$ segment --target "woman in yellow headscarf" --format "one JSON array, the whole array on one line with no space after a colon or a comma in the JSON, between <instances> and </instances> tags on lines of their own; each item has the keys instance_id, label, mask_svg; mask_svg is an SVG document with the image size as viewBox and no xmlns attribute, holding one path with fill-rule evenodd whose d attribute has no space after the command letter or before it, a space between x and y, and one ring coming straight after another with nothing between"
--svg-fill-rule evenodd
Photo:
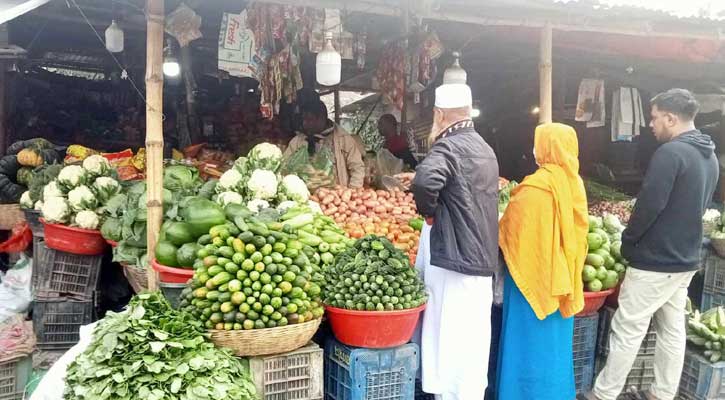
<instances>
[{"instance_id":1,"label":"woman in yellow headscarf","mask_svg":"<svg viewBox=\"0 0 725 400\"><path fill-rule=\"evenodd\" d=\"M587 250L586 236L588 230L586 193L579 173L578 142L575 130L567 125L554 123L541 125L536 129L534 151L539 169L523 181L512 193L512 198L499 226L499 243L507 269L504 285L504 305L498 371L498 398L509 400L527 399L548 400L566 400L575 398L572 352L573 316L583 308L583 286L581 276Z\"/></svg>"}]
</instances>

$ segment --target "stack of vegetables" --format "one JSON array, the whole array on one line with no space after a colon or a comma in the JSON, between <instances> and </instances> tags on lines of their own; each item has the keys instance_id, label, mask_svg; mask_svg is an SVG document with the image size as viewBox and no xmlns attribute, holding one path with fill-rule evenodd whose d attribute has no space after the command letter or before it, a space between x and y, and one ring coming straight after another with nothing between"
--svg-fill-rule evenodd
<instances>
[{"instance_id":1,"label":"stack of vegetables","mask_svg":"<svg viewBox=\"0 0 725 400\"><path fill-rule=\"evenodd\" d=\"M64 400L104 399L109 398L126 399L137 398L149 400L213 399L218 400L256 400L256 390L247 366L231 355L229 351L216 348L206 337L202 324L183 311L174 310L159 293L144 293L133 298L126 310L120 313L110 313L96 325L90 344L68 367L65 379Z\"/></svg>"},{"instance_id":2,"label":"stack of vegetables","mask_svg":"<svg viewBox=\"0 0 725 400\"><path fill-rule=\"evenodd\" d=\"M713 363L720 361L723 357L725 350L725 308L718 306L711 309L701 314L698 310L691 311L691 304L688 298L688 310L690 311L687 326L687 340L702 350L702 354Z\"/></svg>"},{"instance_id":3,"label":"stack of vegetables","mask_svg":"<svg viewBox=\"0 0 725 400\"><path fill-rule=\"evenodd\" d=\"M44 186L42 192L42 200L38 200L33 207L40 209L43 217L47 222L52 223L76 226L84 229L95 230L99 228L103 208L120 190L120 183L112 177L113 172L107 160L101 156L92 156L83 161L82 166L74 165L63 167L58 173L57 177ZM23 203L25 207L29 207L33 197L29 191L23 195Z\"/></svg>"},{"instance_id":4,"label":"stack of vegetables","mask_svg":"<svg viewBox=\"0 0 725 400\"><path fill-rule=\"evenodd\" d=\"M398 190L386 191L361 188L355 189L337 187L333 189L323 188L319 189L311 198L314 202L319 202L324 213L332 218L354 238L361 238L366 235L373 234L386 237L398 249L407 253L413 263L417 254L421 224L417 218L416 208L412 194Z\"/></svg>"},{"instance_id":5,"label":"stack of vegetables","mask_svg":"<svg viewBox=\"0 0 725 400\"><path fill-rule=\"evenodd\" d=\"M589 231L587 238L589 248L582 276L587 291L596 292L613 288L623 279L626 267L630 264L621 256L621 237L624 227L616 216L608 214L603 217L589 216Z\"/></svg>"},{"instance_id":6,"label":"stack of vegetables","mask_svg":"<svg viewBox=\"0 0 725 400\"><path fill-rule=\"evenodd\" d=\"M608 186L600 184L590 180L584 180L585 186L587 194L587 198L589 202L589 211L590 215L602 217L606 214L611 214L616 216L624 223L628 222L634 205L634 201L631 197Z\"/></svg>"},{"instance_id":7,"label":"stack of vegetables","mask_svg":"<svg viewBox=\"0 0 725 400\"><path fill-rule=\"evenodd\" d=\"M324 304L334 307L360 311L390 311L417 308L426 302L425 286L415 270L411 267L407 256L384 237L369 235L359 240L351 247L337 257L334 264L325 270L326 285L323 292Z\"/></svg>"},{"instance_id":8,"label":"stack of vegetables","mask_svg":"<svg viewBox=\"0 0 725 400\"><path fill-rule=\"evenodd\" d=\"M24 199L23 208L32 209L39 198L35 199L31 205L29 195L23 196L24 192L28 189L35 175L39 173L38 168L59 162L59 156L52 143L41 138L16 142L7 149L7 154L0 159L0 203L16 203Z\"/></svg>"},{"instance_id":9,"label":"stack of vegetables","mask_svg":"<svg viewBox=\"0 0 725 400\"><path fill-rule=\"evenodd\" d=\"M204 234L210 227L225 221L223 209L211 200L216 181L202 182L196 168L182 165L169 165L164 170L162 195L164 212L164 221L160 234L161 250L156 259L162 264L172 267L180 266L176 259L177 247ZM146 244L147 199L145 182L138 182L126 187L124 191L110 199L103 209L105 220L101 228L101 233L106 239L118 242L114 250L114 261L145 267L148 263ZM190 263L184 266L191 267Z\"/></svg>"},{"instance_id":10,"label":"stack of vegetables","mask_svg":"<svg viewBox=\"0 0 725 400\"><path fill-rule=\"evenodd\" d=\"M196 249L195 272L189 286L182 294L181 307L203 321L207 328L220 330L261 329L300 323L322 317L323 309L320 301L321 287L325 284L322 268L333 264L336 255L341 253L353 242L338 229L332 220L303 206L294 208L281 215L274 209L265 209L255 214L242 205L230 204L225 207L228 221L212 228L195 242L182 246Z\"/></svg>"},{"instance_id":11,"label":"stack of vegetables","mask_svg":"<svg viewBox=\"0 0 725 400\"><path fill-rule=\"evenodd\" d=\"M272 208L280 206L287 207L296 205L290 202L307 203L310 194L303 180L295 175L280 176L279 172L282 161L282 153L278 146L268 143L261 143L252 148L247 157L241 157L235 161L234 166L220 177L216 190L218 194L215 198L218 204L225 206L229 204L243 204L254 212L267 208Z\"/></svg>"}]
</instances>

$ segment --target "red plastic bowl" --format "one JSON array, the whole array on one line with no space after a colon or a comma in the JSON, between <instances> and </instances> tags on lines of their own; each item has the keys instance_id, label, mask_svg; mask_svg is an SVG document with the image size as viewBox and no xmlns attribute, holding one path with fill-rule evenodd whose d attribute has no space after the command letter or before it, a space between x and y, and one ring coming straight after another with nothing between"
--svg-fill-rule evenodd
<instances>
[{"instance_id":1,"label":"red plastic bowl","mask_svg":"<svg viewBox=\"0 0 725 400\"><path fill-rule=\"evenodd\" d=\"M341 342L350 346L368 348L386 348L398 346L408 343L412 336L422 311L426 308L425 304L413 309L380 312L374 311L357 311L325 306L327 316L330 321L334 335Z\"/></svg>"},{"instance_id":2,"label":"red plastic bowl","mask_svg":"<svg viewBox=\"0 0 725 400\"><path fill-rule=\"evenodd\" d=\"M189 279L193 278L194 273L194 269L188 269L171 267L160 264L154 259L150 261L152 268L159 273L159 278L160 282L167 283L187 283Z\"/></svg>"},{"instance_id":3,"label":"red plastic bowl","mask_svg":"<svg viewBox=\"0 0 725 400\"><path fill-rule=\"evenodd\" d=\"M621 281L614 289L613 287L613 293L606 298L605 305L609 306L610 307L617 308L618 306L618 299L621 289L621 283L622 285Z\"/></svg>"},{"instance_id":4,"label":"red plastic bowl","mask_svg":"<svg viewBox=\"0 0 725 400\"><path fill-rule=\"evenodd\" d=\"M576 316L582 317L591 315L596 314L603 305L604 305L606 298L614 292L614 289L610 289L597 292L584 292L584 308Z\"/></svg>"},{"instance_id":5,"label":"red plastic bowl","mask_svg":"<svg viewBox=\"0 0 725 400\"><path fill-rule=\"evenodd\" d=\"M91 230L68 226L64 225L47 223L44 219L40 219L44 226L45 243L47 247L53 249L73 254L84 255L99 255L104 253L107 245L99 230Z\"/></svg>"}]
</instances>

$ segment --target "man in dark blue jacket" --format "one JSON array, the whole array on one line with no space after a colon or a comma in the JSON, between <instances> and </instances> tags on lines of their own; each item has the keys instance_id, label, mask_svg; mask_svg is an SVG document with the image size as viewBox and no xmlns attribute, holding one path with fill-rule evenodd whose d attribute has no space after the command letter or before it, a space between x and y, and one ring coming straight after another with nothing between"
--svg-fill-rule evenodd
<instances>
[{"instance_id":1,"label":"man in dark blue jacket","mask_svg":"<svg viewBox=\"0 0 725 400\"><path fill-rule=\"evenodd\" d=\"M609 342L610 352L605 366L595 383L594 394L599 400L615 400L621 391L652 319L654 317L657 336L655 355L655 381L649 392L638 394L645 399L670 400L675 399L681 375L686 344L685 311L688 287L693 276L700 266L700 252L703 236L702 217L713 195L718 178L718 162L714 152L715 146L710 137L695 130L694 119L698 111L698 103L688 90L672 89L653 98L650 125L657 140L663 143L655 153L650 163L632 215L622 237L622 254L633 266L626 271L619 298L619 307L613 318Z\"/></svg>"}]
</instances>

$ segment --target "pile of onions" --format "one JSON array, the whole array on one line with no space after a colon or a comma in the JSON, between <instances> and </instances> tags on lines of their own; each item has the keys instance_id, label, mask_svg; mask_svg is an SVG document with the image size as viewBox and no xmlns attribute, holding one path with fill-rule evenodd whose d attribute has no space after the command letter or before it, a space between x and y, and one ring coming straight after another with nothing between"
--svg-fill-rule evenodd
<instances>
[{"instance_id":1,"label":"pile of onions","mask_svg":"<svg viewBox=\"0 0 725 400\"><path fill-rule=\"evenodd\" d=\"M395 189L391 191L377 190L361 188L357 189L338 187L333 189L325 188L319 189L310 199L319 203L324 213L332 218L353 238L359 238L369 234L374 234L387 237L398 248L407 253L414 264L420 234L408 225L409 221L418 216L412 194Z\"/></svg>"}]
</instances>

